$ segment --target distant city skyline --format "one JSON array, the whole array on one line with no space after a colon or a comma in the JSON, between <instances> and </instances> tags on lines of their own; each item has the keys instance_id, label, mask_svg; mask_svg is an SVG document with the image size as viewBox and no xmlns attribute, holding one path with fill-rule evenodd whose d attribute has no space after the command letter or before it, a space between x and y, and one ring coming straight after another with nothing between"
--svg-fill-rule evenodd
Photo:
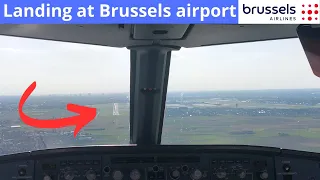
<instances>
[{"instance_id":1,"label":"distant city skyline","mask_svg":"<svg viewBox=\"0 0 320 180\"><path fill-rule=\"evenodd\" d=\"M90 93L94 94L111 93L128 93L130 85L130 52L125 48L116 48L79 44L0 36L0 53L2 57L0 63L0 95L21 95L24 91L33 81L37 81L37 87L33 95L60 94L85 94ZM298 39L279 40L237 44L185 49L172 53L168 92L210 91L229 90L279 89L306 89L320 88L320 79L313 74Z\"/></svg>"}]
</instances>

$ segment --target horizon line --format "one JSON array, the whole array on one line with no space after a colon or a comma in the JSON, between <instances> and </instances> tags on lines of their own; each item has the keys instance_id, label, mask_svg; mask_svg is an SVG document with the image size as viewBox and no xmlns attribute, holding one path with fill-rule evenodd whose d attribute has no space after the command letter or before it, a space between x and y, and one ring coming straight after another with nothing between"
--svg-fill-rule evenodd
<instances>
[{"instance_id":1,"label":"horizon line","mask_svg":"<svg viewBox=\"0 0 320 180\"><path fill-rule=\"evenodd\" d=\"M226 92L245 91L276 91L295 90L320 90L320 88L296 88L292 89L250 89L232 90L186 90L182 90L168 91L167 94L174 93L185 93L210 92ZM102 93L104 92L98 93L93 93L87 92L89 93L66 93L48 94L41 94L31 95L34 96L67 96L74 95L83 96L102 95L111 95L128 94L129 96L130 92L118 92ZM20 95L0 95L0 97L3 96L22 96Z\"/></svg>"}]
</instances>

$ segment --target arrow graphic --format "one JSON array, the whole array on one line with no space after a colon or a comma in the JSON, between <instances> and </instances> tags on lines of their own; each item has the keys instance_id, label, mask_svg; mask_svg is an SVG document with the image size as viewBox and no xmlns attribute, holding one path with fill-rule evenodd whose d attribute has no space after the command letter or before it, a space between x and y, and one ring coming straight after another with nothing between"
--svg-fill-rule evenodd
<instances>
[{"instance_id":1,"label":"arrow graphic","mask_svg":"<svg viewBox=\"0 0 320 180\"><path fill-rule=\"evenodd\" d=\"M20 100L18 109L21 120L26 124L30 126L32 126L36 128L62 128L68 126L76 126L74 132L74 137L76 137L79 131L91 121L95 118L96 114L96 108L87 107L74 104L67 104L67 110L75 113L80 114L75 116L65 118L51 119L43 120L32 118L26 115L23 111L23 106L28 98L34 90L36 87L36 81L34 81L25 91L22 96Z\"/></svg>"}]
</instances>

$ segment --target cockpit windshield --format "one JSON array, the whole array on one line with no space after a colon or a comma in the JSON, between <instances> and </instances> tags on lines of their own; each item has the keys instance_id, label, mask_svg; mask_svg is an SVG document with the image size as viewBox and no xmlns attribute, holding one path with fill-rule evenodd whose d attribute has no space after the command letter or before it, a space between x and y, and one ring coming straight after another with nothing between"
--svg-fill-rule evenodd
<instances>
[{"instance_id":1,"label":"cockpit windshield","mask_svg":"<svg viewBox=\"0 0 320 180\"><path fill-rule=\"evenodd\" d=\"M270 146L320 152L320 79L313 75L298 38L283 40L268 41L185 49L172 53L168 91L162 137L162 144L241 144ZM130 144L129 116L130 106L130 51L124 48L116 48L79 44L0 36L0 52L1 56L0 67L0 155L16 153L41 149L76 146L122 144ZM17 110L20 97L25 90L33 81L37 81L37 88L27 101L24 107L24 111L27 115L40 119L51 119L72 116L65 108L68 103L97 107L97 115L94 120L82 129L75 139L73 135L74 127L42 129L32 127L25 124L20 120Z\"/></svg>"},{"instance_id":2,"label":"cockpit windshield","mask_svg":"<svg viewBox=\"0 0 320 180\"><path fill-rule=\"evenodd\" d=\"M10 37L0 36L0 52L1 56L0 67L0 155L43 149L74 146L121 144L129 144L129 101L128 96L129 92L130 70L129 52L127 49L115 48L69 43ZM22 94L33 81L37 81L37 86L35 90L28 99L23 109L26 114L33 118L44 119L52 119L72 116L74 114L67 111L65 106L69 103L73 103L81 105L89 105L97 108L97 114L95 119L82 129L75 139L73 133L74 127L70 127L53 129L40 129L29 126L23 123L20 119L17 110L19 100Z\"/></svg>"},{"instance_id":3,"label":"cockpit windshield","mask_svg":"<svg viewBox=\"0 0 320 180\"><path fill-rule=\"evenodd\" d=\"M162 144L232 144L259 145L310 151L320 152L320 79L313 74L307 60L302 47L298 39L268 41L215 46L187 49L183 49L173 54L171 65L165 116L162 139Z\"/></svg>"}]
</instances>

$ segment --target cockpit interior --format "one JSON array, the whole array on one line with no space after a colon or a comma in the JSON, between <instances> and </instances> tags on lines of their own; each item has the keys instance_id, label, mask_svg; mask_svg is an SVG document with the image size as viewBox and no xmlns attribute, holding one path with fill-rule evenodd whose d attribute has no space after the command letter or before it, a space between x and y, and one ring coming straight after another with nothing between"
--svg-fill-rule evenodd
<instances>
[{"instance_id":1,"label":"cockpit interior","mask_svg":"<svg viewBox=\"0 0 320 180\"><path fill-rule=\"evenodd\" d=\"M299 38L306 53L309 48L320 60L319 51L320 40L314 49L307 47L308 40L302 40L302 36L319 40L319 28L305 25L222 25L187 25L157 24L143 25L115 24L113 25L0 25L0 35L8 36L95 45L117 48L126 48L130 53L130 111L129 116L130 128L130 144L124 145L87 146L45 149L11 154L0 156L0 164L1 180L315 180L320 179L320 153L264 146L244 145L162 145L163 122L165 114L168 85L172 53L183 48L187 49L238 43L255 42ZM315 75L320 67L315 65L318 60L310 61L312 55L306 54ZM317 32L313 37L306 31L311 32L310 28Z\"/></svg>"}]
</instances>

